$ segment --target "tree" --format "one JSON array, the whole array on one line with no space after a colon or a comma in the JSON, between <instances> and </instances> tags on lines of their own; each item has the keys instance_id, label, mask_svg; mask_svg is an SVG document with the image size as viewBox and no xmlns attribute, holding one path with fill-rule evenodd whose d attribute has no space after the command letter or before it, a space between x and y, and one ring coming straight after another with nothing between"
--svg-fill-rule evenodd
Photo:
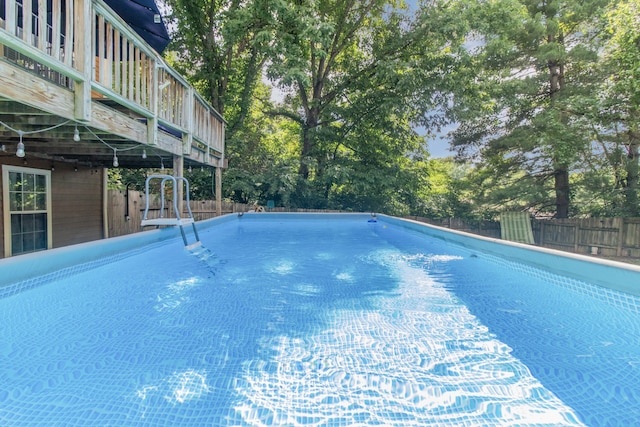
<instances>
[{"instance_id":1,"label":"tree","mask_svg":"<svg viewBox=\"0 0 640 427\"><path fill-rule=\"evenodd\" d=\"M296 124L264 113L264 111L273 108L269 100L269 88L262 84L258 84L254 93L255 98L244 126L235 133L232 145L227 151L230 166L223 176L223 188L225 196L236 202L266 204L270 199L279 206L288 206L295 188L298 165L299 142L298 137L299 130Z\"/></svg>"},{"instance_id":2,"label":"tree","mask_svg":"<svg viewBox=\"0 0 640 427\"><path fill-rule=\"evenodd\" d=\"M448 9L435 1L414 19L394 2L379 0L355 1L313 1L279 2L272 55L267 68L267 75L287 96L280 108L269 113L291 120L299 126L301 143L299 156L297 204L324 208L333 201L342 206L345 200L362 200L361 206L372 206L372 194L381 195L379 185L408 185L401 177L414 168L411 160L420 157L424 142L413 129L414 124L435 125L424 117L435 103L439 88L435 84L447 82L447 64L455 55L453 30L444 26L442 22L455 22L451 15L439 22L438 17L447 16ZM346 181L353 185L347 192ZM358 198L352 193L358 189Z\"/></svg>"},{"instance_id":3,"label":"tree","mask_svg":"<svg viewBox=\"0 0 640 427\"><path fill-rule=\"evenodd\" d=\"M571 0L501 0L488 3L473 3L469 13L472 24L469 34L482 43L470 53L470 64L464 71L477 70L455 93L455 105L448 112L462 124L454 134L454 145L462 156L467 155L470 147L478 147L481 158L497 170L514 177L515 182L522 182L522 170L528 176L527 181L547 189L537 193L542 199L530 201L542 208L547 205L545 192L553 193L555 217L564 218L570 214L570 171L575 165L588 142L586 131L572 114L574 97L584 88L580 72L597 61L597 46L591 42L594 32L593 26L606 3L602 0L583 2ZM513 195L519 190L519 186L513 186Z\"/></svg>"},{"instance_id":4,"label":"tree","mask_svg":"<svg viewBox=\"0 0 640 427\"><path fill-rule=\"evenodd\" d=\"M609 113L605 117L609 119L607 123L603 123L609 134L615 134L626 149L624 160L624 178L616 181L623 187L624 200L623 213L629 216L640 216L640 205L638 197L639 177L640 115L640 33L638 29L640 25L640 0L626 0L614 3L607 15L608 19L607 28L611 36L607 46L605 60L605 69L610 71L609 78L605 80L601 93L605 95L602 100L603 109Z\"/></svg>"},{"instance_id":5,"label":"tree","mask_svg":"<svg viewBox=\"0 0 640 427\"><path fill-rule=\"evenodd\" d=\"M420 214L425 217L439 219L454 218L479 219L479 210L474 212L474 207L471 202L478 196L478 187L469 185L469 177L474 171L473 165L454 161L452 157L441 159L430 159L427 164L429 177L428 184L422 187L418 193L422 201L422 208ZM474 206L482 206L479 203Z\"/></svg>"},{"instance_id":6,"label":"tree","mask_svg":"<svg viewBox=\"0 0 640 427\"><path fill-rule=\"evenodd\" d=\"M383 22L385 0L368 0L362 1L313 1L285 2L279 11L274 48L267 75L279 84L281 88L295 94L282 109L273 113L289 118L300 125L302 145L299 175L308 180L315 147L320 144L319 130L340 120L331 114L336 103L345 101L351 85L357 84L359 80L370 77L377 65L370 48L365 51L365 46L371 44L364 38L372 36L371 32Z\"/></svg>"},{"instance_id":7,"label":"tree","mask_svg":"<svg viewBox=\"0 0 640 427\"><path fill-rule=\"evenodd\" d=\"M227 121L227 137L232 140L235 132L242 127L251 107L254 88L261 78L263 66L266 60L266 48L271 41L270 22L271 18L268 0L253 0L245 2L237 0L165 0L171 12L169 21L174 29L170 49L174 57L172 61L177 70L190 78L191 82Z\"/></svg>"}]
</instances>

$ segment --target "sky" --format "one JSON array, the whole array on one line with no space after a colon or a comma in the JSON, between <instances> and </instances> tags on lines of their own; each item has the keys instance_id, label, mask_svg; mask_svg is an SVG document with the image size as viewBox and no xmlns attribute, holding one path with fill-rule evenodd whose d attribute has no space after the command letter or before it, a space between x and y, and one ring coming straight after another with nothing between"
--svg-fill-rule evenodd
<instances>
[{"instance_id":1,"label":"sky","mask_svg":"<svg viewBox=\"0 0 640 427\"><path fill-rule=\"evenodd\" d=\"M455 125L451 125L442 129L441 132L427 139L427 145L429 153L431 158L440 158L449 157L455 154L449 150L449 143L447 137L447 133L455 129ZM415 128L416 132L421 135L425 135L426 133L425 128Z\"/></svg>"}]
</instances>

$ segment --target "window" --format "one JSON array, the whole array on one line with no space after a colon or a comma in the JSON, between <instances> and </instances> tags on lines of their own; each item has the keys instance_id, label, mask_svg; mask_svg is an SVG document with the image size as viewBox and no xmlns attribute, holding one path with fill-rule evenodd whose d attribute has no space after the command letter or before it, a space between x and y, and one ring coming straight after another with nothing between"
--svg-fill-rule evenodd
<instances>
[{"instance_id":1,"label":"window","mask_svg":"<svg viewBox=\"0 0 640 427\"><path fill-rule=\"evenodd\" d=\"M4 165L2 169L3 185L3 199L5 256L15 255L43 250L51 248L51 203L50 182L51 178L50 171Z\"/></svg>"}]
</instances>

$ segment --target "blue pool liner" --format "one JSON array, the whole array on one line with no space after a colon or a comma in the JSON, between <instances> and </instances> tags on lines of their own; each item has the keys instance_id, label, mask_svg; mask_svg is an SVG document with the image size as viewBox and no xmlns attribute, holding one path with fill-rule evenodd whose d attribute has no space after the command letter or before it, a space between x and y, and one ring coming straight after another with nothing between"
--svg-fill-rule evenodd
<instances>
[{"instance_id":1,"label":"blue pool liner","mask_svg":"<svg viewBox=\"0 0 640 427\"><path fill-rule=\"evenodd\" d=\"M634 295L640 295L640 266L601 259L481 236L381 214L377 214L374 218L377 222L370 222L373 214L366 213L245 213L241 215L234 213L196 223L198 230L205 230L228 221L250 221L254 220L267 221L271 220L286 221L305 219L331 220L348 218L362 221L372 227L384 227L388 224L408 228L430 236L484 255L493 256L610 289ZM149 231L12 257L0 260L0 298L2 294L2 287L43 277L55 278L56 272L63 270L83 270L107 263L126 255L128 251L140 250L149 245L160 244L169 240L181 238L180 231L176 226Z\"/></svg>"}]
</instances>

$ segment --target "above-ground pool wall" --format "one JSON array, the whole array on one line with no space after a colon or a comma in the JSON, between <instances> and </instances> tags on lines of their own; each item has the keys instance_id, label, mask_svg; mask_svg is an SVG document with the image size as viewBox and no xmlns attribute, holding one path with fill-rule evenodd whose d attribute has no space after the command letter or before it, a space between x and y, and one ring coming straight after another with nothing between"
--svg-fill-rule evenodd
<instances>
[{"instance_id":1,"label":"above-ground pool wall","mask_svg":"<svg viewBox=\"0 0 640 427\"><path fill-rule=\"evenodd\" d=\"M489 238L409 220L392 217L384 215L378 215L379 220L409 228L466 248L512 261L546 270L550 272L619 291L636 295L640 295L640 267L633 265L593 258L582 255L575 254L497 239Z\"/></svg>"},{"instance_id":2,"label":"above-ground pool wall","mask_svg":"<svg viewBox=\"0 0 640 427\"><path fill-rule=\"evenodd\" d=\"M181 239L181 234L178 227L168 227L133 234L79 244L0 259L0 296L3 286L53 274L58 271L70 268L82 269L84 265L90 267L94 263L108 262L120 256L126 256L126 252L142 248L146 246L172 239ZM205 229L220 223L236 219L236 215L231 214L200 222L196 225L198 230ZM191 226L186 226L185 231L191 240Z\"/></svg>"},{"instance_id":3,"label":"above-ground pool wall","mask_svg":"<svg viewBox=\"0 0 640 427\"><path fill-rule=\"evenodd\" d=\"M378 220L412 229L466 248L530 266L541 268L550 272L616 290L640 296L640 267L542 248L483 237L408 220L378 214ZM154 243L172 239L181 239L179 230L176 226L91 242L7 258L0 260L0 287L42 276L49 275L63 269L72 268L96 262L109 262L110 258L121 256L128 251L135 250ZM308 217L319 214L293 213L257 213L240 215L230 214L197 223L197 230L204 230L228 221L271 218L281 220ZM327 218L354 217L370 218L370 214L321 214ZM190 232L190 227L185 227L185 231Z\"/></svg>"}]
</instances>

